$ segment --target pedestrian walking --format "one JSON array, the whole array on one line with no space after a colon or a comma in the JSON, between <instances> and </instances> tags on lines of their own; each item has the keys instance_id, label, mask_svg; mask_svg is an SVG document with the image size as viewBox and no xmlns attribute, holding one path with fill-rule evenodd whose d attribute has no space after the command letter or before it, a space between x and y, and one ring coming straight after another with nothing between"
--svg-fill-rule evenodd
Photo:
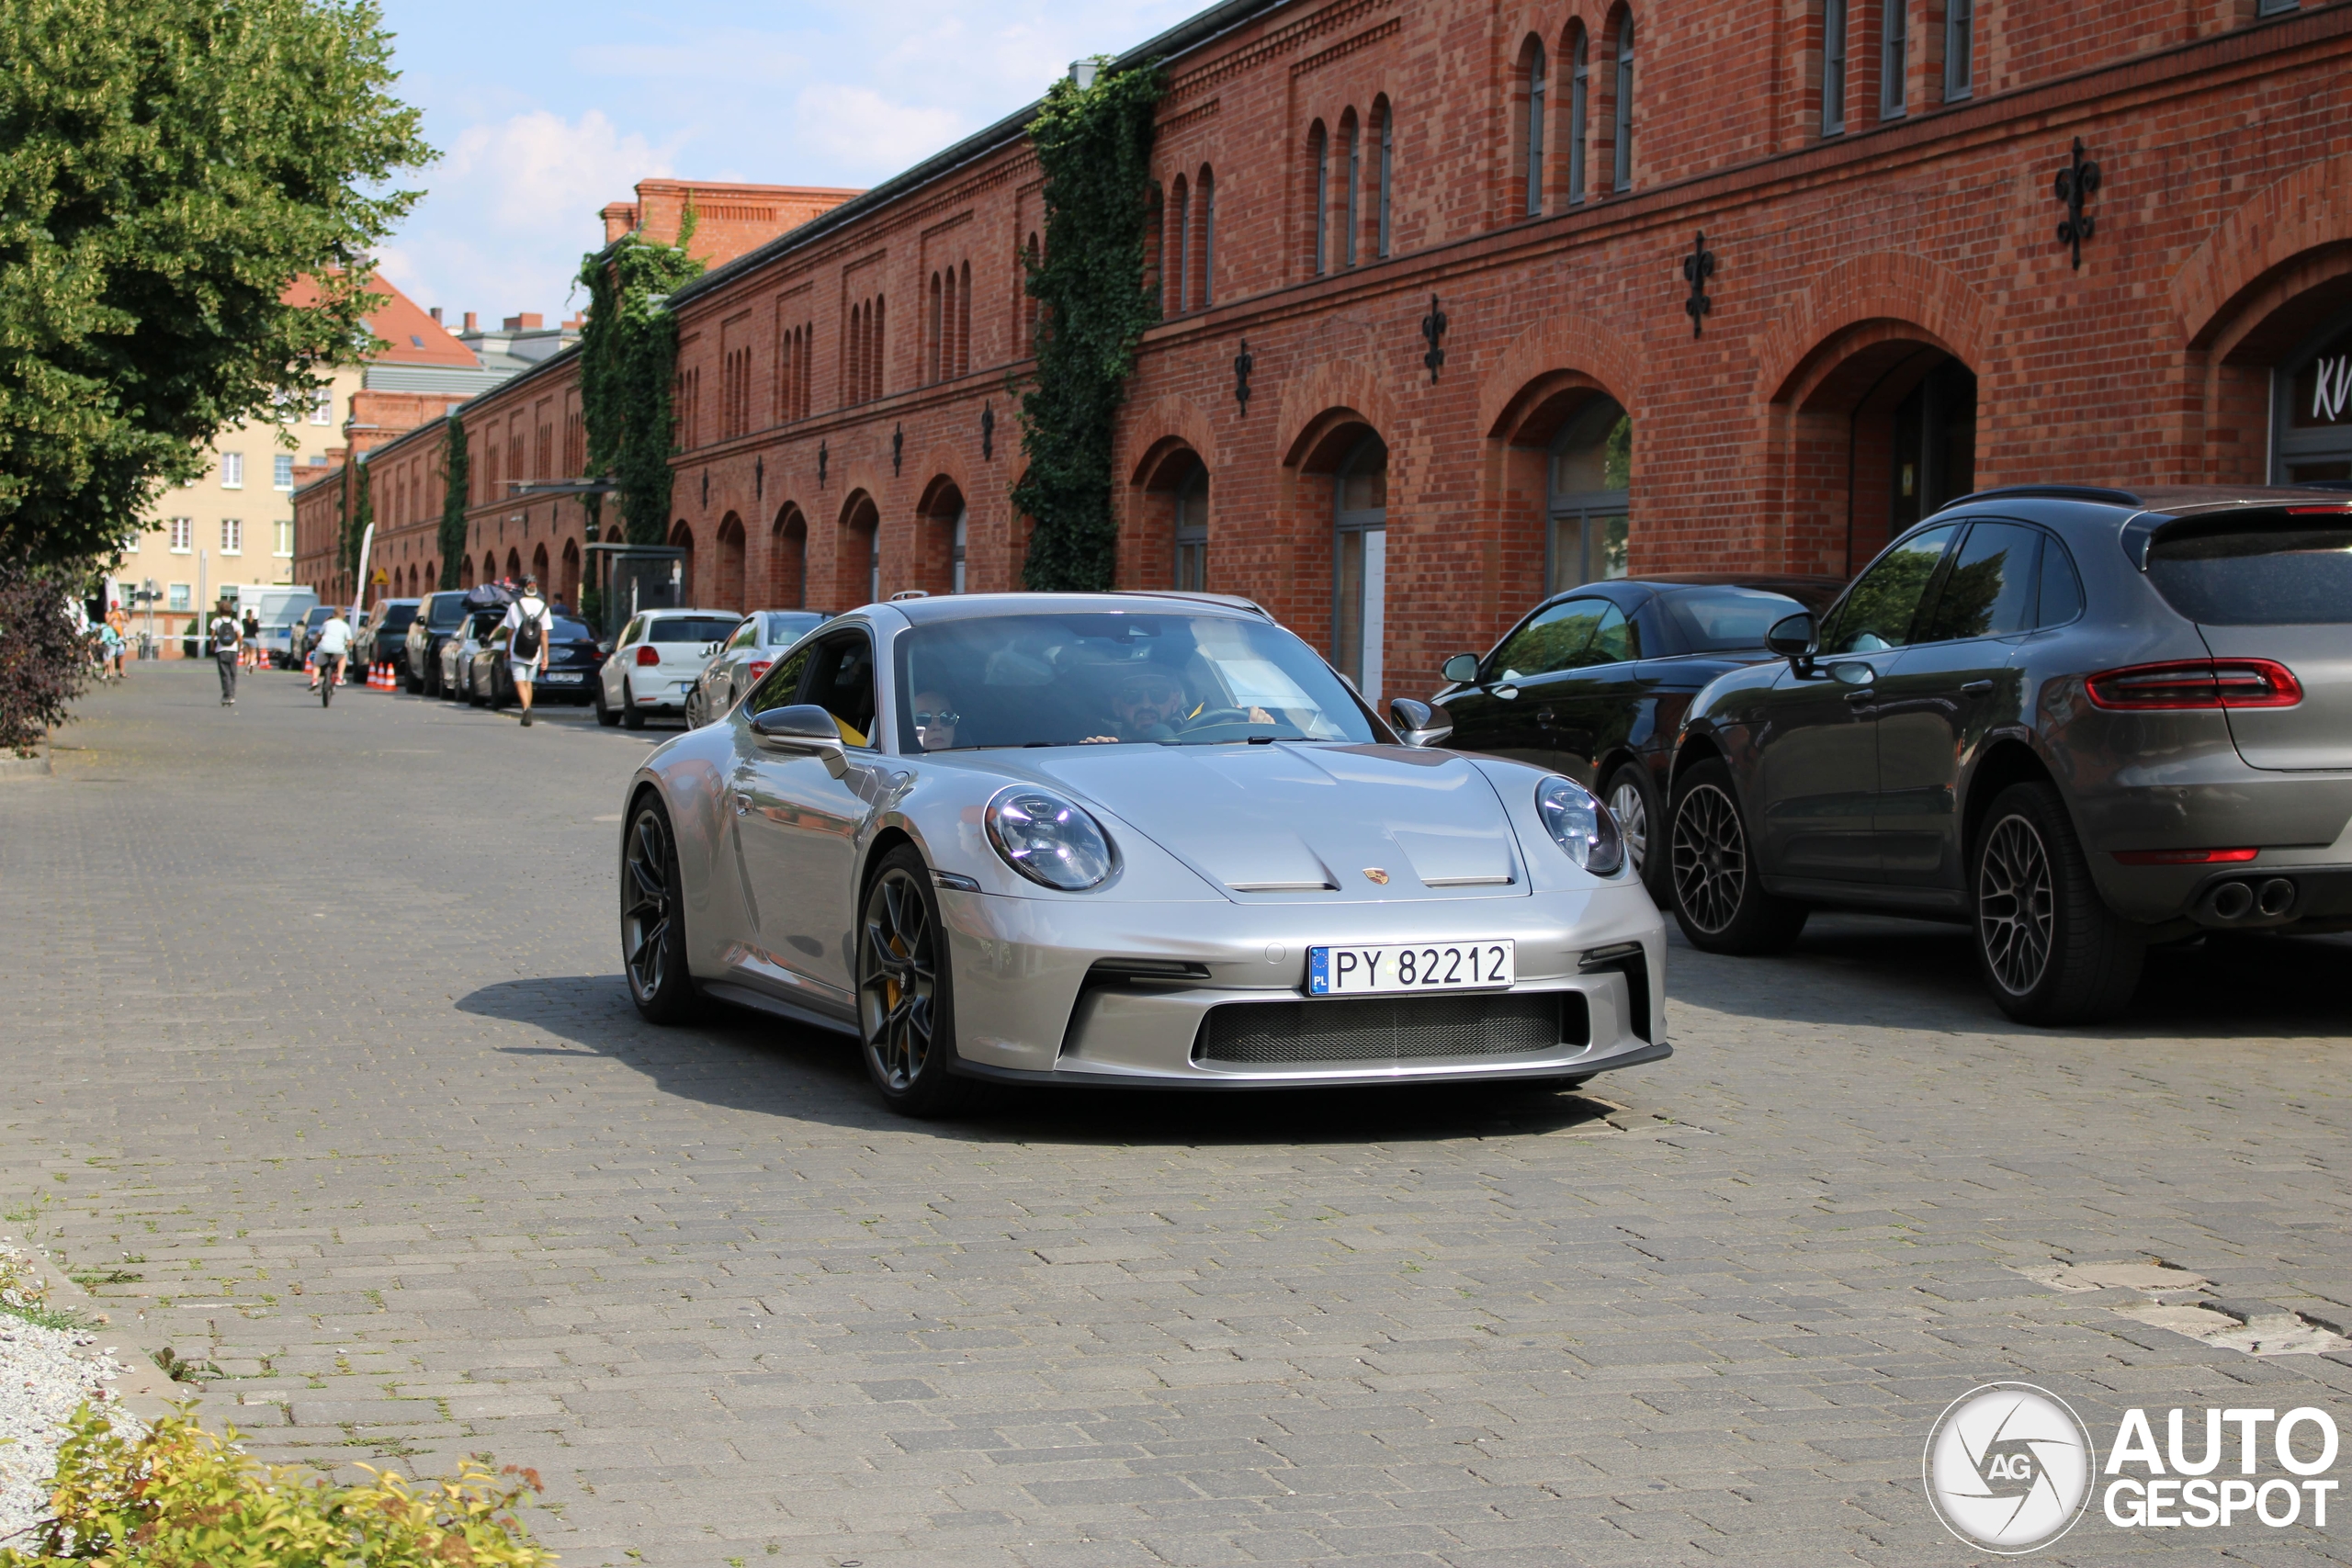
<instances>
[{"instance_id":1,"label":"pedestrian walking","mask_svg":"<svg viewBox=\"0 0 2352 1568\"><path fill-rule=\"evenodd\" d=\"M242 624L243 643L242 659L248 668L258 668L257 659L261 628L257 614L253 608L248 607L243 614Z\"/></svg>"},{"instance_id":2,"label":"pedestrian walking","mask_svg":"<svg viewBox=\"0 0 2352 1568\"><path fill-rule=\"evenodd\" d=\"M115 635L111 647L115 666L115 675L119 680L125 674L123 661L130 630L130 618L122 603L118 602L109 607L106 619L106 626Z\"/></svg>"},{"instance_id":3,"label":"pedestrian walking","mask_svg":"<svg viewBox=\"0 0 2352 1568\"><path fill-rule=\"evenodd\" d=\"M540 595L535 576L526 575L519 598L510 604L503 625L510 631L508 649L511 676L521 705L521 726L529 727L534 723L532 709L535 680L547 664L553 630L553 615Z\"/></svg>"},{"instance_id":4,"label":"pedestrian walking","mask_svg":"<svg viewBox=\"0 0 2352 1568\"><path fill-rule=\"evenodd\" d=\"M235 704L237 677L244 637L229 601L225 596L219 604L216 615L209 627L209 637L220 683L221 705L232 706Z\"/></svg>"}]
</instances>

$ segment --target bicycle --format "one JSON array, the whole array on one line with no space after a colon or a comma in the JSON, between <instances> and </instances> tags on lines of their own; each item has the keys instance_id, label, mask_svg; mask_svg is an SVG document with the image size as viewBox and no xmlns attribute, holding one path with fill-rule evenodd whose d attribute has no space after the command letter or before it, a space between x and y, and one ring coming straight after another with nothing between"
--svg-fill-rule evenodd
<instances>
[{"instance_id":1,"label":"bicycle","mask_svg":"<svg viewBox=\"0 0 2352 1568\"><path fill-rule=\"evenodd\" d=\"M318 660L319 684L322 707L331 705L333 693L340 679L344 663L344 655L326 655Z\"/></svg>"}]
</instances>

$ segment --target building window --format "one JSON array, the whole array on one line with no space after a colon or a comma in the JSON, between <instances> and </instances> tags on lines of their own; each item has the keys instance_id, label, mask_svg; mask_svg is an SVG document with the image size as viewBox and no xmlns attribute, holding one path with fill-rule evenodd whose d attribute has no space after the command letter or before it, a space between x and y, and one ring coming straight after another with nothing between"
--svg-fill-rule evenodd
<instances>
[{"instance_id":1,"label":"building window","mask_svg":"<svg viewBox=\"0 0 2352 1568\"><path fill-rule=\"evenodd\" d=\"M1366 430L1341 463L1334 478L1334 661L1368 702L1378 707L1383 677L1382 656L1385 639L1385 561L1387 448L1377 435Z\"/></svg>"},{"instance_id":2,"label":"building window","mask_svg":"<svg viewBox=\"0 0 2352 1568\"><path fill-rule=\"evenodd\" d=\"M1376 258L1386 259L1392 253L1392 200L1394 161L1394 107L1385 99L1375 101L1374 112L1378 126L1378 150L1375 251Z\"/></svg>"},{"instance_id":3,"label":"building window","mask_svg":"<svg viewBox=\"0 0 2352 1568\"><path fill-rule=\"evenodd\" d=\"M1176 488L1173 510L1173 585L1179 592L1202 592L1206 590L1205 564L1207 521L1208 476L1205 467L1196 462Z\"/></svg>"},{"instance_id":4,"label":"building window","mask_svg":"<svg viewBox=\"0 0 2352 1568\"><path fill-rule=\"evenodd\" d=\"M967 592L967 578L968 531L968 509L959 505L953 526L951 544L951 592L959 595Z\"/></svg>"},{"instance_id":5,"label":"building window","mask_svg":"<svg viewBox=\"0 0 2352 1568\"><path fill-rule=\"evenodd\" d=\"M1824 136L1840 134L1846 128L1846 92L1847 86L1849 19L1847 0L1824 0L1823 10L1824 33L1821 118L1821 131Z\"/></svg>"},{"instance_id":6,"label":"building window","mask_svg":"<svg viewBox=\"0 0 2352 1568\"><path fill-rule=\"evenodd\" d=\"M1586 582L1627 576L1632 425L1623 409L1614 400L1597 396L1567 420L1552 444L1547 480L1546 592L1556 592Z\"/></svg>"},{"instance_id":7,"label":"building window","mask_svg":"<svg viewBox=\"0 0 2352 1568\"><path fill-rule=\"evenodd\" d=\"M1567 201L1578 205L1586 199L1586 152L1589 126L1589 40L1580 25L1575 29L1571 48L1572 65L1567 137Z\"/></svg>"},{"instance_id":8,"label":"building window","mask_svg":"<svg viewBox=\"0 0 2352 1568\"><path fill-rule=\"evenodd\" d=\"M185 554L192 551L193 519L187 517L175 517L168 520L169 540L169 548L172 553Z\"/></svg>"},{"instance_id":9,"label":"building window","mask_svg":"<svg viewBox=\"0 0 2352 1568\"><path fill-rule=\"evenodd\" d=\"M1613 172L1615 188L1620 191L1631 190L1633 183L1633 102L1634 73L1634 40L1633 18L1627 14L1621 21L1616 62L1615 81Z\"/></svg>"},{"instance_id":10,"label":"building window","mask_svg":"<svg viewBox=\"0 0 2352 1568\"><path fill-rule=\"evenodd\" d=\"M1318 120L1309 131L1311 172L1312 260L1314 275L1322 276L1329 269L1328 237L1329 211L1329 134Z\"/></svg>"},{"instance_id":11,"label":"building window","mask_svg":"<svg viewBox=\"0 0 2352 1568\"><path fill-rule=\"evenodd\" d=\"M1213 171L1207 164L1199 169L1195 188L1195 198L1199 209L1196 280L1192 291L1198 307L1204 310L1214 302L1214 250L1215 246L1216 189Z\"/></svg>"},{"instance_id":12,"label":"building window","mask_svg":"<svg viewBox=\"0 0 2352 1568\"><path fill-rule=\"evenodd\" d=\"M330 389L314 389L311 394L310 423L315 426L326 426L332 423L332 392Z\"/></svg>"},{"instance_id":13,"label":"building window","mask_svg":"<svg viewBox=\"0 0 2352 1568\"><path fill-rule=\"evenodd\" d=\"M1170 291L1173 314L1182 314L1189 305L1191 227L1190 222L1190 190L1185 177L1180 174L1174 182L1167 209L1169 237L1172 243L1168 259L1173 287Z\"/></svg>"},{"instance_id":14,"label":"building window","mask_svg":"<svg viewBox=\"0 0 2352 1568\"><path fill-rule=\"evenodd\" d=\"M1020 303L1022 330L1021 340L1028 354L1034 355L1040 327L1040 302L1029 287L1029 281L1042 265L1042 252L1038 234L1032 231L1026 243L1021 288L1017 298Z\"/></svg>"},{"instance_id":15,"label":"building window","mask_svg":"<svg viewBox=\"0 0 2352 1568\"><path fill-rule=\"evenodd\" d=\"M2300 0L2258 0L2257 17L2269 17L2292 13L2299 8Z\"/></svg>"},{"instance_id":16,"label":"building window","mask_svg":"<svg viewBox=\"0 0 2352 1568\"><path fill-rule=\"evenodd\" d=\"M1361 182L1361 130L1351 108L1343 118L1341 133L1345 155L1343 163L1346 183L1346 192L1341 212L1342 236L1340 249L1341 265L1351 268L1356 265L1358 254L1359 196Z\"/></svg>"},{"instance_id":17,"label":"building window","mask_svg":"<svg viewBox=\"0 0 2352 1568\"><path fill-rule=\"evenodd\" d=\"M1944 98L1948 102L1968 99L1972 94L1973 0L1948 0L1945 23Z\"/></svg>"},{"instance_id":18,"label":"building window","mask_svg":"<svg viewBox=\"0 0 2352 1568\"><path fill-rule=\"evenodd\" d=\"M220 459L220 483L223 489L242 489L243 484L243 455L240 452L223 452Z\"/></svg>"},{"instance_id":19,"label":"building window","mask_svg":"<svg viewBox=\"0 0 2352 1568\"><path fill-rule=\"evenodd\" d=\"M184 582L173 582L167 586L166 607L169 612L187 612L192 607L191 585Z\"/></svg>"},{"instance_id":20,"label":"building window","mask_svg":"<svg viewBox=\"0 0 2352 1568\"><path fill-rule=\"evenodd\" d=\"M2287 360L2277 371L2271 483L2352 482L2352 316L2338 317Z\"/></svg>"},{"instance_id":21,"label":"building window","mask_svg":"<svg viewBox=\"0 0 2352 1568\"><path fill-rule=\"evenodd\" d=\"M242 522L237 519L222 519L220 525L220 546L223 555L242 555Z\"/></svg>"},{"instance_id":22,"label":"building window","mask_svg":"<svg viewBox=\"0 0 2352 1568\"><path fill-rule=\"evenodd\" d=\"M289 519L281 519L275 522L275 544L273 554L277 558L290 558L294 552L294 523Z\"/></svg>"},{"instance_id":23,"label":"building window","mask_svg":"<svg viewBox=\"0 0 2352 1568\"><path fill-rule=\"evenodd\" d=\"M1885 0L1882 45L1881 118L1887 119L1901 118L1905 111L1907 57L1907 0Z\"/></svg>"},{"instance_id":24,"label":"building window","mask_svg":"<svg viewBox=\"0 0 2352 1568\"><path fill-rule=\"evenodd\" d=\"M293 487L293 457L291 454L281 454L273 455L273 488L282 491L290 491Z\"/></svg>"},{"instance_id":25,"label":"building window","mask_svg":"<svg viewBox=\"0 0 2352 1568\"><path fill-rule=\"evenodd\" d=\"M1522 213L1527 216L1539 215L1543 209L1543 186L1546 60L1541 41L1529 40L1525 65L1526 104L1522 161Z\"/></svg>"}]
</instances>

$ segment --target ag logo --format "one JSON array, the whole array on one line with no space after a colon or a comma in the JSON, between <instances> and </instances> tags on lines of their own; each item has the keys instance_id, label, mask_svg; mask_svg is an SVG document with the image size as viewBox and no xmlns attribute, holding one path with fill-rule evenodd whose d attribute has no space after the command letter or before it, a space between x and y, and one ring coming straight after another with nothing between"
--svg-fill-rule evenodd
<instances>
[{"instance_id":1,"label":"ag logo","mask_svg":"<svg viewBox=\"0 0 2352 1568\"><path fill-rule=\"evenodd\" d=\"M1923 1476L1931 1504L1943 1525L1964 1542L1996 1554L2018 1555L2039 1550L2064 1535L2080 1517L2087 1504L2096 1459L2086 1429L2064 1402L2034 1385L2002 1382L1973 1390L1947 1408L1929 1435L1923 1461Z\"/></svg>"}]
</instances>

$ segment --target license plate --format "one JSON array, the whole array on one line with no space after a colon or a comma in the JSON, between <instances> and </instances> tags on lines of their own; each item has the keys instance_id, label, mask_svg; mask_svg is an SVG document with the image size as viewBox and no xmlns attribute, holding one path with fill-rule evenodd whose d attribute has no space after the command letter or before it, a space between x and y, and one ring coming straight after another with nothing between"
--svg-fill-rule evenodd
<instances>
[{"instance_id":1,"label":"license plate","mask_svg":"<svg viewBox=\"0 0 2352 1568\"><path fill-rule=\"evenodd\" d=\"M548 672L542 675L541 680L548 683L579 683L585 678L582 672L573 671L570 672Z\"/></svg>"},{"instance_id":2,"label":"license plate","mask_svg":"<svg viewBox=\"0 0 2352 1568\"><path fill-rule=\"evenodd\" d=\"M1505 940L1367 946L1309 946L1307 994L1317 996L1387 994L1509 987L1515 978L1515 942Z\"/></svg>"}]
</instances>

